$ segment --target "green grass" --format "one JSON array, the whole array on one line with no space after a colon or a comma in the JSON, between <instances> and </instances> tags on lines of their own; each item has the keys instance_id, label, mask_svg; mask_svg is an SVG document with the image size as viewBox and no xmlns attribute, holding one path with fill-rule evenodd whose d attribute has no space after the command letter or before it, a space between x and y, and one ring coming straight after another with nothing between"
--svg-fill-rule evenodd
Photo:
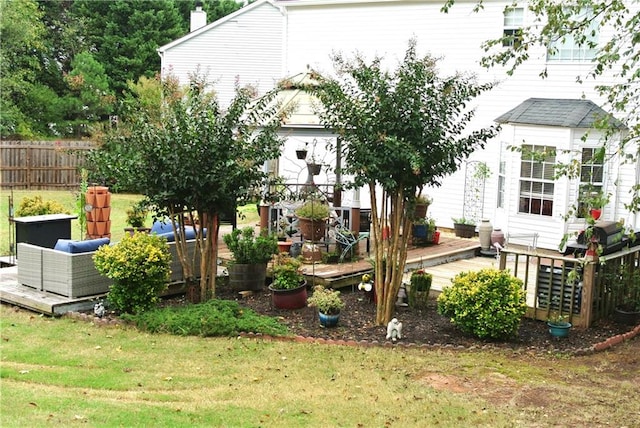
<instances>
[{"instance_id":1,"label":"green grass","mask_svg":"<svg viewBox=\"0 0 640 428\"><path fill-rule=\"evenodd\" d=\"M466 351L337 346L241 338L207 338L151 334L118 326L98 327L86 321L50 318L2 305L0 309L1 337L0 348L2 388L0 407L3 426L47 426L51 425L104 427L121 426L335 427L428 426L530 427L537 426L626 426L639 417L637 402L628 398L640 395L640 380L637 368L638 341L624 345L620 353L605 353L579 358L557 359L552 356L517 354L507 351Z\"/></svg>"},{"instance_id":2,"label":"green grass","mask_svg":"<svg viewBox=\"0 0 640 428\"><path fill-rule=\"evenodd\" d=\"M8 221L9 213L9 196L13 195L13 201L14 209L17 210L23 198L39 195L45 200L53 200L62 204L69 213L76 214L75 196L72 191L34 191L16 190L12 192L8 190L2 190L0 197L0 255L10 255L10 226ZM124 235L124 228L127 227L126 220L126 209L141 199L142 195L122 194L113 194L111 198L111 241L116 242L121 240ZM259 216L254 203L239 208L240 215L237 223L242 224L253 225L259 223ZM72 239L82 239L82 234L77 220L72 220ZM151 221L151 214L148 220L149 226Z\"/></svg>"}]
</instances>

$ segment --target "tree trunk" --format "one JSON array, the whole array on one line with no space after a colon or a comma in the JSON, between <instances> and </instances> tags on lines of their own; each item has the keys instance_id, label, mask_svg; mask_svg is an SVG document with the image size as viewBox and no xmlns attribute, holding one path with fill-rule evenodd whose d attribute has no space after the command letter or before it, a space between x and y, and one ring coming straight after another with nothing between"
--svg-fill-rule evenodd
<instances>
[{"instance_id":1,"label":"tree trunk","mask_svg":"<svg viewBox=\"0 0 640 428\"><path fill-rule=\"evenodd\" d=\"M206 301L215 297L216 293L217 261L217 253L219 229L219 217L218 213L203 213L204 221L200 224L207 229L206 240L203 235L202 229L198 231L198 236L201 240L201 252L200 265L201 271L200 284L201 300Z\"/></svg>"},{"instance_id":2,"label":"tree trunk","mask_svg":"<svg viewBox=\"0 0 640 428\"><path fill-rule=\"evenodd\" d=\"M375 192L370 185L371 195L373 238L376 246L375 253L375 283L377 299L376 325L385 325L393 318L398 292L401 286L407 255L407 247L411 237L411 216L406 212L407 206L404 191L400 190L389 195L385 190L382 199L384 207L379 218ZM391 228L387 239L382 239L382 232L387 225ZM390 200L390 210L387 210L387 200Z\"/></svg>"}]
</instances>

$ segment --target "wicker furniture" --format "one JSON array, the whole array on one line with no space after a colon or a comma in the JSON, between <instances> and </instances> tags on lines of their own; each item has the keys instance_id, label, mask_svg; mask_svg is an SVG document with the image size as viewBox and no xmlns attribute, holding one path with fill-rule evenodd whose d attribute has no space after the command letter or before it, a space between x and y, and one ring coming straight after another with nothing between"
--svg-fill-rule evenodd
<instances>
[{"instance_id":1,"label":"wicker furniture","mask_svg":"<svg viewBox=\"0 0 640 428\"><path fill-rule=\"evenodd\" d=\"M70 298L74 298L104 294L108 292L111 280L99 274L94 265L93 256L94 252L78 253L74 254L24 243L19 243L18 276L19 283L32 288L61 295ZM177 256L175 242L168 242L169 248L172 257L170 282L178 282L183 281L182 268ZM187 247L189 254L193 256L196 246L196 240L188 240ZM196 257L196 271L199 272L199 258Z\"/></svg>"},{"instance_id":2,"label":"wicker furniture","mask_svg":"<svg viewBox=\"0 0 640 428\"><path fill-rule=\"evenodd\" d=\"M21 252L18 261L18 280L21 284L41 290L73 298L103 294L107 292L111 281L107 278L100 275L95 268L93 258L94 252L80 253L74 254L24 243L20 243L18 251ZM40 259L40 266L35 262Z\"/></svg>"}]
</instances>

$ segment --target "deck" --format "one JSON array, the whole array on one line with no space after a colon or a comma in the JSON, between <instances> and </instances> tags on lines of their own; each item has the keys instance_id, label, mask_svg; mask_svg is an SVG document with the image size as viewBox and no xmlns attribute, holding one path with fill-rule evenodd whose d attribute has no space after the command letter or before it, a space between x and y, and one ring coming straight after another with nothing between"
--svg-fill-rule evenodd
<instances>
[{"instance_id":1,"label":"deck","mask_svg":"<svg viewBox=\"0 0 640 428\"><path fill-rule=\"evenodd\" d=\"M422 267L434 275L432 289L437 292L450 283L450 279L461 271L480 269L486 267L497 267L497 260L492 257L476 257L480 247L478 239L461 239L448 234L442 234L438 245L410 248L407 257L407 271ZM0 301L19 306L48 315L61 315L67 312L91 309L97 300L104 299L106 295L101 295L72 299L51 293L39 291L17 283L17 266L0 268ZM353 287L360 282L361 274L373 270L366 254L365 245L363 241L359 250L362 256L358 261L335 264L326 264L316 263L304 265L305 275L310 284L320 284L336 288ZM223 261L230 259L230 254L220 238L219 256ZM179 293L183 291L180 285L172 284L170 292ZM224 273L224 268L220 268L220 273Z\"/></svg>"}]
</instances>

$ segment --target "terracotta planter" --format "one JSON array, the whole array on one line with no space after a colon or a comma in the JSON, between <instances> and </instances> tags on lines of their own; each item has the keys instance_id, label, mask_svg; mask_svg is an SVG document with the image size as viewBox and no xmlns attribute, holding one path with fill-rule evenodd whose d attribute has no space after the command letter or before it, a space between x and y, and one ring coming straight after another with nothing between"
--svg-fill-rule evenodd
<instances>
[{"instance_id":1,"label":"terracotta planter","mask_svg":"<svg viewBox=\"0 0 640 428\"><path fill-rule=\"evenodd\" d=\"M97 221L99 222L94 222L95 226L95 230L97 235L102 236L108 234L107 223L106 221Z\"/></svg>"},{"instance_id":2,"label":"terracotta planter","mask_svg":"<svg viewBox=\"0 0 640 428\"><path fill-rule=\"evenodd\" d=\"M298 217L298 226L301 233L304 239L316 242L324 240L326 232L326 219L318 220L306 218Z\"/></svg>"},{"instance_id":3,"label":"terracotta planter","mask_svg":"<svg viewBox=\"0 0 640 428\"><path fill-rule=\"evenodd\" d=\"M275 307L279 309L299 309L307 306L307 283L305 280L298 288L281 290L283 289L275 289L270 285L268 287L272 294L272 302Z\"/></svg>"},{"instance_id":4,"label":"terracotta planter","mask_svg":"<svg viewBox=\"0 0 640 428\"><path fill-rule=\"evenodd\" d=\"M419 219L425 218L427 214L427 212L429 205L427 204L417 204L415 207L414 214L414 218Z\"/></svg>"},{"instance_id":5,"label":"terracotta planter","mask_svg":"<svg viewBox=\"0 0 640 428\"><path fill-rule=\"evenodd\" d=\"M291 245L292 247L292 242L288 241L279 241L278 244L278 248L281 253L290 253Z\"/></svg>"},{"instance_id":6,"label":"terracotta planter","mask_svg":"<svg viewBox=\"0 0 640 428\"><path fill-rule=\"evenodd\" d=\"M100 213L99 214L97 220L98 221L109 221L110 217L111 208L109 207L104 207L106 208L102 208L95 210Z\"/></svg>"}]
</instances>

